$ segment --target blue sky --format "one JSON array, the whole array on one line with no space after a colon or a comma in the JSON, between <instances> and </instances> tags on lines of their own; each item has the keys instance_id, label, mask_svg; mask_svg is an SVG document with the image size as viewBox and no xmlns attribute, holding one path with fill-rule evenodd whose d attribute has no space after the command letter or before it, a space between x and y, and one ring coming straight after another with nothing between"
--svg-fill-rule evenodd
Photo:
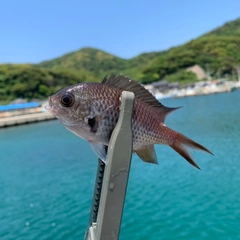
<instances>
[{"instance_id":1,"label":"blue sky","mask_svg":"<svg viewBox=\"0 0 240 240\"><path fill-rule=\"evenodd\" d=\"M69 0L65 1L57 0L6 0L1 2L0 15L0 63L36 63L58 57L69 52L78 50L84 47L91 47L103 50L110 53L123 58L130 58L145 52L158 51L165 50L173 46L177 46L197 37L227 22L240 17L240 0L203 0L199 1L189 0L150 0L146 1L136 0L100 0L85 1L79 0Z\"/></svg>"}]
</instances>

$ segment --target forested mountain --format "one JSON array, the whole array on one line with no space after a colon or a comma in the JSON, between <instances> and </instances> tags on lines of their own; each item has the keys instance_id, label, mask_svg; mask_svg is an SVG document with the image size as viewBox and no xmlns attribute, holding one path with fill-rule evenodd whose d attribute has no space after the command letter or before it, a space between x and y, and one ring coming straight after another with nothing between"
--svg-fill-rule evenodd
<instances>
[{"instance_id":1,"label":"forested mountain","mask_svg":"<svg viewBox=\"0 0 240 240\"><path fill-rule=\"evenodd\" d=\"M39 66L56 69L58 68L79 69L84 69L102 77L104 74L114 72L123 73L132 77L142 82L150 82L165 78L170 81L175 81L179 78L180 80L186 78L187 81L196 80L192 74L184 72L185 69L195 64L198 64L205 69L208 67L210 72L213 77L220 77L235 70L236 66L240 64L240 56L239 52L240 48L240 18L236 20L229 22L218 28L203 35L198 38L180 46L172 48L166 51L162 52L145 53L128 60L120 58L99 50L90 48L85 48L50 61L42 62Z\"/></svg>"},{"instance_id":2,"label":"forested mountain","mask_svg":"<svg viewBox=\"0 0 240 240\"><path fill-rule=\"evenodd\" d=\"M40 68L32 65L18 64L2 64L0 67L0 102L5 103L17 98L32 99L40 99L45 98L55 93L61 89L65 87L76 83L88 81L95 81L96 76L90 72L83 70L79 71L73 70L66 70L56 69L58 70L46 69Z\"/></svg>"},{"instance_id":3,"label":"forested mountain","mask_svg":"<svg viewBox=\"0 0 240 240\"><path fill-rule=\"evenodd\" d=\"M107 53L103 51L91 48L82 48L84 49L67 54L63 56L50 61L46 61L39 64L39 66L47 68L56 69L62 68L63 69L75 69L77 70L84 69L90 72L92 72L96 74L100 74L105 73L109 71L116 71L114 70L119 69L121 70L126 68L128 63L129 62L125 60Z\"/></svg>"},{"instance_id":4,"label":"forested mountain","mask_svg":"<svg viewBox=\"0 0 240 240\"><path fill-rule=\"evenodd\" d=\"M55 59L34 65L22 65L24 64L14 65L6 64L0 65L0 101L9 101L15 98L21 97L30 99L35 98L45 98L51 94L64 87L79 82L100 81L107 74L109 75L114 72L128 75L134 79L144 83L148 83L163 79L170 81L178 81L182 83L197 81L196 75L190 72L186 72L185 69L193 65L198 64L203 68L208 70L213 77L222 77L228 74L232 76L236 73L236 67L240 65L240 18L227 23L222 26L180 46L172 48L166 51L158 52L144 53L131 59L123 59L103 51L91 48L84 48Z\"/></svg>"},{"instance_id":5,"label":"forested mountain","mask_svg":"<svg viewBox=\"0 0 240 240\"><path fill-rule=\"evenodd\" d=\"M76 70L83 69L103 77L107 73L109 74L113 72L123 73L127 75L140 75L142 67L146 65L149 61L158 56L163 55L163 52L144 53L134 58L127 60L128 59L123 59L113 55L97 49L89 48L83 48L78 51L70 53L58 58L40 63L38 66L51 69L74 69Z\"/></svg>"},{"instance_id":6,"label":"forested mountain","mask_svg":"<svg viewBox=\"0 0 240 240\"><path fill-rule=\"evenodd\" d=\"M223 25L223 26L216 29L205 34L204 36L240 36L240 18L239 18L234 21L229 22Z\"/></svg>"},{"instance_id":7,"label":"forested mountain","mask_svg":"<svg viewBox=\"0 0 240 240\"><path fill-rule=\"evenodd\" d=\"M145 66L142 71L142 82L150 82L165 78L169 81L178 81L178 78L184 82L189 81L194 77L191 73L184 71L186 68L198 63L203 68L209 71L212 77L219 78L228 74L232 76L236 76L236 67L240 65L240 17L237 20L229 22L220 27L182 45L168 50L163 56L156 57Z\"/></svg>"},{"instance_id":8,"label":"forested mountain","mask_svg":"<svg viewBox=\"0 0 240 240\"><path fill-rule=\"evenodd\" d=\"M173 74L180 77L182 71L187 68L195 64L198 64L206 70L208 67L210 74L214 77L219 78L227 74L231 74L236 71L236 67L240 64L240 37L232 36L210 36L208 37L202 37L198 39L189 42L181 46L172 49L168 51L166 55L159 57L154 58L143 70L143 79L145 82L149 81L153 81L161 79L166 78L167 80L173 78Z\"/></svg>"}]
</instances>

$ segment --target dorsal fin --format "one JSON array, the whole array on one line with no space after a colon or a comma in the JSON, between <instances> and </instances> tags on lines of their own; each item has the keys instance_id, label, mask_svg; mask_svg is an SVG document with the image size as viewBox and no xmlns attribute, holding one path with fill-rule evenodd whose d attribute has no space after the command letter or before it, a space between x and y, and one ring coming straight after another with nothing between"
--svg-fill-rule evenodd
<instances>
[{"instance_id":1,"label":"dorsal fin","mask_svg":"<svg viewBox=\"0 0 240 240\"><path fill-rule=\"evenodd\" d=\"M157 108L160 112L165 113L165 116L178 108L170 108L163 105L146 89L141 85L128 77L121 74L117 77L116 74L112 74L108 79L106 75L101 83L114 87L123 91L124 90L129 91L134 93L136 98L148 104L153 107Z\"/></svg>"}]
</instances>

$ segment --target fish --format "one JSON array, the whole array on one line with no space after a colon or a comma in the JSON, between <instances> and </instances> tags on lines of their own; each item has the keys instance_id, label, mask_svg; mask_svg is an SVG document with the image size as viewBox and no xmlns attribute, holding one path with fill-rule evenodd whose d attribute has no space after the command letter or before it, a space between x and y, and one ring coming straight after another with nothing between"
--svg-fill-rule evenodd
<instances>
[{"instance_id":1,"label":"fish","mask_svg":"<svg viewBox=\"0 0 240 240\"><path fill-rule=\"evenodd\" d=\"M208 153L213 154L212 152L200 144L194 141L182 134L166 126L164 122L167 116L180 107L173 108L167 107L162 104L147 90L140 84L129 77L122 75L112 74L109 78L105 76L101 83L80 83L65 88L53 95L49 97L48 105L45 108L51 113L70 131L76 135L88 141L94 152L102 161L106 163L107 149L111 135L117 123L119 117L121 100L121 95L123 91L129 91L134 93L135 99L132 121L133 152L137 154L144 162L158 164L157 156L154 147L155 144L161 144L169 146L184 158L193 166L200 169L188 150L190 148L204 151Z\"/></svg>"}]
</instances>

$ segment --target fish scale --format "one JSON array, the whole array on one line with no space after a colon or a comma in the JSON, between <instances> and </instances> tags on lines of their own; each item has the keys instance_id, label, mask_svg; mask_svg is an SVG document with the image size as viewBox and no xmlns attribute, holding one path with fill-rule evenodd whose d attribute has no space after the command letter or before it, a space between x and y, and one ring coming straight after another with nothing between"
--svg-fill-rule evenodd
<instances>
[{"instance_id":1,"label":"fish scale","mask_svg":"<svg viewBox=\"0 0 240 240\"><path fill-rule=\"evenodd\" d=\"M158 143L160 138L158 129L158 125L156 119L156 118L152 112L153 110L143 103L139 103L139 100L136 100L132 126L133 130L133 148L135 150L144 148L146 146L151 145L155 143ZM95 93L94 99L92 102L92 108L91 115L97 115L102 112L107 111L105 113L108 117L107 121L102 121L102 125L98 127L100 129L97 134L97 136L108 136L108 133L112 131L117 122L119 114L120 101L116 101L120 98L122 92L116 89L109 91L108 99L101 98L106 96L106 88L104 87L101 88L97 87ZM106 111L109 107L110 106L115 106L111 109ZM103 141L108 144L109 138Z\"/></svg>"}]
</instances>

